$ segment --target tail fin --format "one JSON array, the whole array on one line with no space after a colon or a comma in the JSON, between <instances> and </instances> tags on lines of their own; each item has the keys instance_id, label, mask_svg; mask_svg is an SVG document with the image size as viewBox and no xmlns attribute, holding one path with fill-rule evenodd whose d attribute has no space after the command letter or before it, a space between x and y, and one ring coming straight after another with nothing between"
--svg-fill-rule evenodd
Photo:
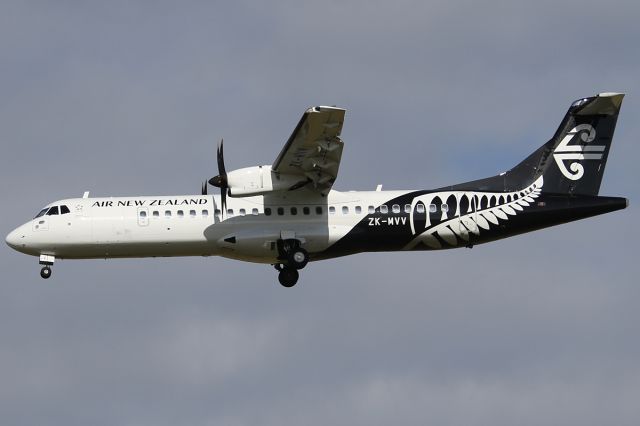
<instances>
[{"instance_id":1,"label":"tail fin","mask_svg":"<svg viewBox=\"0 0 640 426\"><path fill-rule=\"evenodd\" d=\"M619 112L624 95L615 93L604 93L590 98L580 99L572 104L553 138L546 144L539 162L538 168L542 170L544 181L543 191L553 193L594 195L598 194L611 145Z\"/></svg>"},{"instance_id":2,"label":"tail fin","mask_svg":"<svg viewBox=\"0 0 640 426\"><path fill-rule=\"evenodd\" d=\"M514 168L498 176L454 186L454 189L494 190L509 191L521 189L543 176L542 192L564 194L598 195L619 112L624 94L614 93L602 93L596 96L577 100L570 107L552 139L542 146Z\"/></svg>"}]
</instances>

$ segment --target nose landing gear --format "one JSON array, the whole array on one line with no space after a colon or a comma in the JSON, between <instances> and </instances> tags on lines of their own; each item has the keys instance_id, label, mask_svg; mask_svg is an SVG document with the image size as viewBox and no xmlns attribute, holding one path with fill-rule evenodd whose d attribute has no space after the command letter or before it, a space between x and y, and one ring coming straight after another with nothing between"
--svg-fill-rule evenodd
<instances>
[{"instance_id":1,"label":"nose landing gear","mask_svg":"<svg viewBox=\"0 0 640 426\"><path fill-rule=\"evenodd\" d=\"M51 267L54 264L55 258L54 256L46 255L40 255L40 259L39 263L40 265L44 265L41 270L40 274L43 279L47 279L51 276L52 272Z\"/></svg>"},{"instance_id":2,"label":"nose landing gear","mask_svg":"<svg viewBox=\"0 0 640 426\"><path fill-rule=\"evenodd\" d=\"M281 285L288 288L294 286L297 282L299 278L299 270L304 268L309 261L309 255L307 251L300 246L300 241L295 239L288 240L279 240L278 243L279 259L283 261L282 263L273 265L279 272L278 279Z\"/></svg>"},{"instance_id":3,"label":"nose landing gear","mask_svg":"<svg viewBox=\"0 0 640 426\"><path fill-rule=\"evenodd\" d=\"M52 272L51 268L49 266L45 266L41 269L40 274L43 279L47 279L51 276Z\"/></svg>"}]
</instances>

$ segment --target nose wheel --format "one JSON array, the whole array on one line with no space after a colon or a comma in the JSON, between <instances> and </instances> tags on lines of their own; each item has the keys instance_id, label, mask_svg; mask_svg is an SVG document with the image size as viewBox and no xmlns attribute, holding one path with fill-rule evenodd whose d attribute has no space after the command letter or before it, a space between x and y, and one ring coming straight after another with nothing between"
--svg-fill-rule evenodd
<instances>
[{"instance_id":1,"label":"nose wheel","mask_svg":"<svg viewBox=\"0 0 640 426\"><path fill-rule=\"evenodd\" d=\"M40 265L43 265L42 270L41 268L40 274L43 279L47 279L51 277L52 271L51 266L54 264L55 258L54 256L46 255L40 255L40 262L39 260Z\"/></svg>"},{"instance_id":2,"label":"nose wheel","mask_svg":"<svg viewBox=\"0 0 640 426\"><path fill-rule=\"evenodd\" d=\"M41 269L40 274L43 279L47 279L51 276L52 272L51 268L49 266L45 266Z\"/></svg>"}]
</instances>

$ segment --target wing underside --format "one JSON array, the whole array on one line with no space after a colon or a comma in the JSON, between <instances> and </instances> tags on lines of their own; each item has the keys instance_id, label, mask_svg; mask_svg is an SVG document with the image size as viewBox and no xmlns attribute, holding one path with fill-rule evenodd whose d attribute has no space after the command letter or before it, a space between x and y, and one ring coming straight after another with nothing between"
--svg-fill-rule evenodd
<instances>
[{"instance_id":1,"label":"wing underside","mask_svg":"<svg viewBox=\"0 0 640 426\"><path fill-rule=\"evenodd\" d=\"M337 177L343 146L340 136L344 119L345 110L334 107L319 106L307 109L286 144L271 168L275 173L299 177L299 181L290 189L296 189L304 187L316 190L325 195L328 193Z\"/></svg>"}]
</instances>

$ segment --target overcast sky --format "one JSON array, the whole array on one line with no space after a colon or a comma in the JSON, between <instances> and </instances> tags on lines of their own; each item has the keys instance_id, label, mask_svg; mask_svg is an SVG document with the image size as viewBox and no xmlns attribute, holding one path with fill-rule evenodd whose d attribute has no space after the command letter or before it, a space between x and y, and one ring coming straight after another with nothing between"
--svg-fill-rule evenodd
<instances>
[{"instance_id":1,"label":"overcast sky","mask_svg":"<svg viewBox=\"0 0 640 426\"><path fill-rule=\"evenodd\" d=\"M439 252L364 254L308 265L295 289L282 288L272 267L214 258L56 262L51 280L40 279L38 260L3 247L0 252L0 417L3 425L505 425L636 425L640 414L640 286L637 281L638 243L640 96L640 7L637 1L334 1L32 2L4 0L0 4L0 184L2 236L32 217L44 204L90 190L94 196L197 194L203 180L216 174L215 143L224 136L227 169L272 163L306 107L333 104L348 109L343 130L345 147L336 189L420 189L467 181L505 171L550 138L572 100L604 91L627 92L600 194L629 197L632 205L626 210L474 248Z\"/></svg>"}]
</instances>

